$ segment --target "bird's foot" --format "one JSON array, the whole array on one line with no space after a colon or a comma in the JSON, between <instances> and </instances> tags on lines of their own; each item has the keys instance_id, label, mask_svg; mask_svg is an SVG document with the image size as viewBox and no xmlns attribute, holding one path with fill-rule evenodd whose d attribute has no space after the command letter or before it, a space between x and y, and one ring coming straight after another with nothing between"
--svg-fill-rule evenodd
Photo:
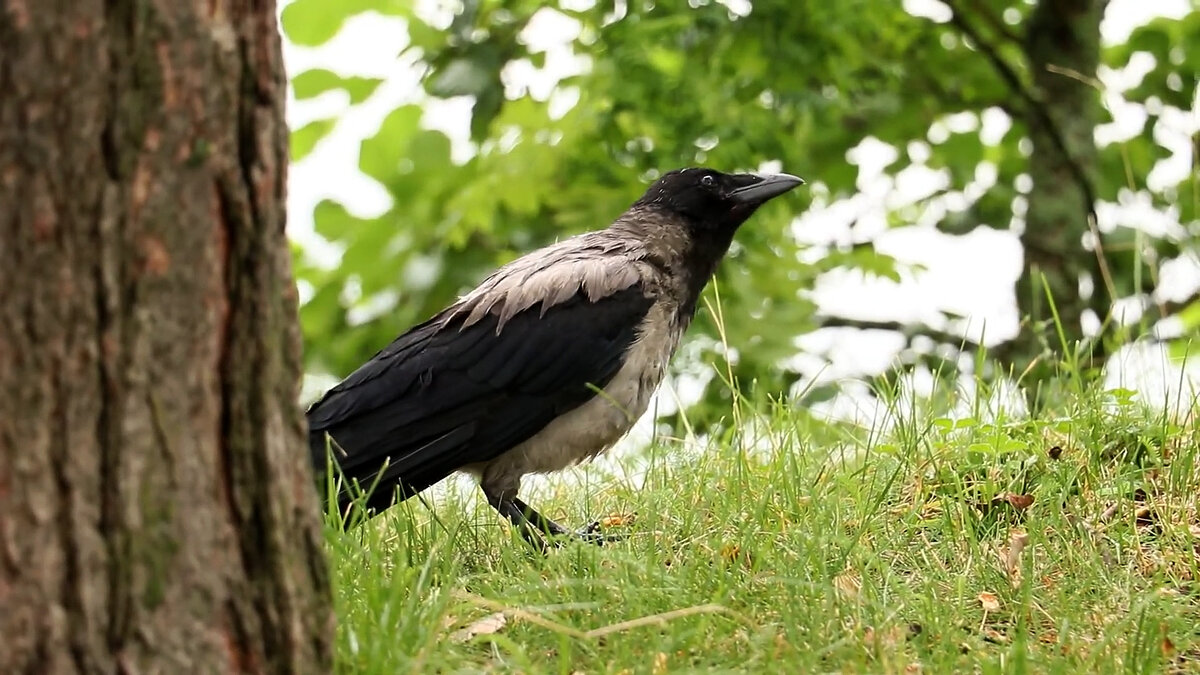
<instances>
[{"instance_id":1,"label":"bird's foot","mask_svg":"<svg viewBox=\"0 0 1200 675\"><path fill-rule=\"evenodd\" d=\"M496 507L499 512L510 520L519 530L524 538L533 546L544 552L549 544L560 546L566 541L572 539L599 546L628 538L628 534L606 533L601 531L605 524L604 520L598 520L579 530L573 531L542 515L518 498L500 501Z\"/></svg>"},{"instance_id":2,"label":"bird's foot","mask_svg":"<svg viewBox=\"0 0 1200 675\"><path fill-rule=\"evenodd\" d=\"M603 529L610 526L630 524L634 518L633 514L628 516L608 517L594 521L587 526L571 534L583 541L600 545L624 540L630 537L630 533L620 533L604 532Z\"/></svg>"},{"instance_id":3,"label":"bird's foot","mask_svg":"<svg viewBox=\"0 0 1200 675\"><path fill-rule=\"evenodd\" d=\"M548 525L554 525L553 529L549 528L537 531L546 537L549 543L555 546L560 546L567 541L574 540L598 546L617 542L628 538L628 533L608 533L600 531L598 522L594 522L587 527L572 531L565 528L552 521L548 521Z\"/></svg>"},{"instance_id":4,"label":"bird's foot","mask_svg":"<svg viewBox=\"0 0 1200 675\"><path fill-rule=\"evenodd\" d=\"M629 537L629 533L606 533L592 530L590 525L589 527L570 533L570 536L580 541L595 545L600 546L625 540Z\"/></svg>"}]
</instances>

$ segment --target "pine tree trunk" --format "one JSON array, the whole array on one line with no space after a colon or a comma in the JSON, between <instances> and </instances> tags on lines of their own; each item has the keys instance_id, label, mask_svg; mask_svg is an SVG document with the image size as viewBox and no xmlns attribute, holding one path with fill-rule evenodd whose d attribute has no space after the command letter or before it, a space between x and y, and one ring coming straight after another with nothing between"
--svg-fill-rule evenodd
<instances>
[{"instance_id":1,"label":"pine tree trunk","mask_svg":"<svg viewBox=\"0 0 1200 675\"><path fill-rule=\"evenodd\" d=\"M332 658L329 586L297 400L301 356L283 213L288 140L283 119L285 88L274 2L131 0L0 0L0 673L138 673L315 672L328 670Z\"/></svg>"},{"instance_id":2,"label":"pine tree trunk","mask_svg":"<svg viewBox=\"0 0 1200 675\"><path fill-rule=\"evenodd\" d=\"M1094 80L1099 62L1099 26L1108 0L1039 0L1027 23L1025 49L1032 78L1032 91L1042 105L1026 113L1032 144L1029 168L1033 186L1029 196L1025 233L1020 237L1027 259L1016 289L1020 315L1030 321L1004 356L1020 372L1043 351L1043 342L1058 353L1062 348L1046 296L1048 288L1070 348L1083 337L1081 320L1090 307L1103 319L1110 302L1101 280L1095 252L1081 248L1095 201L1091 186L1097 154L1093 135L1100 116L1099 92L1087 80ZM1079 294L1080 277L1091 276L1096 289L1089 299ZM1041 379L1049 369L1034 369L1034 379Z\"/></svg>"}]
</instances>

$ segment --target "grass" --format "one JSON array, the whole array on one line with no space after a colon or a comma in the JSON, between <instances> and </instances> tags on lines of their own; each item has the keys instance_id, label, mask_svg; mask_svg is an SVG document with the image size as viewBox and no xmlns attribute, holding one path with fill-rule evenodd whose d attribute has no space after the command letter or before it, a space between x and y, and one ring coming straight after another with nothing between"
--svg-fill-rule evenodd
<instances>
[{"instance_id":1,"label":"grass","mask_svg":"<svg viewBox=\"0 0 1200 675\"><path fill-rule=\"evenodd\" d=\"M891 401L892 428L882 432L822 422L797 409L779 406L760 414L739 403L740 429L760 429L764 438L752 439L732 431L690 451L678 442L659 442L638 456L646 469L637 479L617 476L570 488L560 481L529 500L560 522L581 524L592 516L637 512L637 519L614 528L632 536L605 548L572 543L543 556L534 553L480 500L450 492L431 509L415 498L348 534L329 526L338 618L338 666L344 673L453 672L597 673L735 672L966 672L1107 673L1200 672L1200 423L1147 412L1130 392L1095 392L1075 385L1076 392L1032 419L946 418L936 412L945 406Z\"/></svg>"}]
</instances>

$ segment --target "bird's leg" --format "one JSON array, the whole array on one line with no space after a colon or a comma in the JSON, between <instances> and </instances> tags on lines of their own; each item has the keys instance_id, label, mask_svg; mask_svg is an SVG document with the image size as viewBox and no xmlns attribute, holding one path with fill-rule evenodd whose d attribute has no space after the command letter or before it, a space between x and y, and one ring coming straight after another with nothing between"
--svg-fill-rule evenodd
<instances>
[{"instance_id":1,"label":"bird's leg","mask_svg":"<svg viewBox=\"0 0 1200 675\"><path fill-rule=\"evenodd\" d=\"M540 527L514 501L507 491L489 490L485 488L484 492L488 502L499 514L511 522L518 530L524 539L534 548L540 552L546 552L547 543L543 535L551 532L546 529ZM541 515L534 513L540 519Z\"/></svg>"},{"instance_id":2,"label":"bird's leg","mask_svg":"<svg viewBox=\"0 0 1200 675\"><path fill-rule=\"evenodd\" d=\"M614 541L623 537L598 533L598 522L583 530L576 532L569 530L541 514L517 497L492 493L485 490L488 502L498 513L510 521L518 530L526 541L536 549L544 552L547 547L547 537L549 542L558 545L557 537L570 536L586 542L601 545L609 541Z\"/></svg>"},{"instance_id":3,"label":"bird's leg","mask_svg":"<svg viewBox=\"0 0 1200 675\"><path fill-rule=\"evenodd\" d=\"M557 536L574 534L572 532L556 522L541 514L517 497L512 497L511 502L527 521L540 532L548 535Z\"/></svg>"},{"instance_id":4,"label":"bird's leg","mask_svg":"<svg viewBox=\"0 0 1200 675\"><path fill-rule=\"evenodd\" d=\"M553 536L570 536L588 543L599 545L623 539L626 535L608 534L600 533L600 522L596 521L581 530L575 531L569 530L550 519L542 515L518 498L514 497L510 501L526 516L527 520L541 531Z\"/></svg>"}]
</instances>

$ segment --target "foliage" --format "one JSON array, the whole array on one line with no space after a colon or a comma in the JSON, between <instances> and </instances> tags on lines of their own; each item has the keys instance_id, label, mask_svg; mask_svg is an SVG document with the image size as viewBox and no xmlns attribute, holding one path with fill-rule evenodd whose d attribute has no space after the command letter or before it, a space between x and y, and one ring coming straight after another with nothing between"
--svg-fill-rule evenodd
<instances>
[{"instance_id":1,"label":"foliage","mask_svg":"<svg viewBox=\"0 0 1200 675\"><path fill-rule=\"evenodd\" d=\"M898 149L886 172L892 182L921 166L941 173L941 183L911 204L891 204L893 226L931 220L949 234L1022 223L1028 151L1018 99L989 56L1008 62L1020 80L1029 80L1020 38L1029 2L979 0L957 10L991 39L989 55L944 17L909 16L898 3L875 0L756 0L749 6L700 0L687 3L560 2L555 10L529 0L465 0L454 10L418 11L408 2L296 0L282 12L285 31L298 44L319 44L332 36L347 16L371 9L407 19L411 54L425 70L423 85L431 97L473 96L471 131L475 153L464 163L453 162L448 138L423 126L420 106L401 106L362 147L360 169L388 190L394 207L376 220L357 219L336 203L322 203L315 213L317 232L345 250L340 267L325 270L301 254L296 273L316 290L302 311L311 369L343 374L397 333L431 314L498 264L558 237L604 225L629 204L660 169L689 164L751 169L771 161L810 180L813 207L820 208L855 194L861 175L849 153L868 135ZM850 241L808 256L788 224L802 198L791 197L767 208L742 232L719 276L728 343L739 347L737 377L781 387L788 378L778 365L795 351L794 337L823 324L808 292L824 272L846 266L895 279L902 270L871 247L872 231L856 227ZM1144 177L1166 152L1153 133L1158 119L1195 101L1196 44L1200 12L1179 20L1161 19L1135 31L1127 43L1106 50L1103 61L1118 68L1141 50L1154 55L1155 66L1125 98L1150 104L1142 134L1102 149L1097 196L1114 201L1121 189L1148 191ZM1105 235L1117 297L1149 291L1159 262L1185 253L1191 239L1175 235L1153 238L1122 228ZM586 64L582 72L562 78L548 97L527 85L530 74L546 74L547 53L531 45L529 28L554 15L571 27L570 50ZM294 74L297 97L339 87L361 100L370 94L373 82L315 71ZM1164 186L1149 192L1156 204L1174 204L1184 225L1195 229L1196 184ZM301 156L329 127L324 119L297 131L293 149ZM1005 133L982 138L980 119L1009 118ZM715 323L702 312L699 330L715 336Z\"/></svg>"}]
</instances>

